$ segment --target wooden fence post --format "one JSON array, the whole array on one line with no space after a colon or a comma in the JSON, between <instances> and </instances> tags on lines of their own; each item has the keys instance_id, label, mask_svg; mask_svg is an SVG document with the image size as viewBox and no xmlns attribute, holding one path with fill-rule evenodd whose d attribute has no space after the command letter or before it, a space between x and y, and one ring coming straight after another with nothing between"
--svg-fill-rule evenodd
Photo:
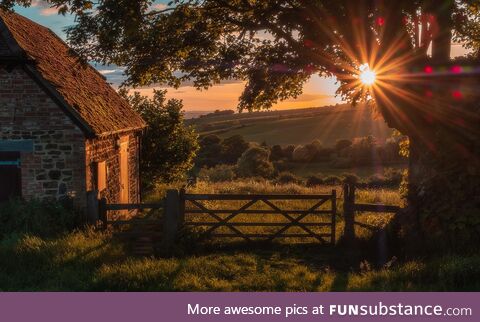
<instances>
[{"instance_id":1,"label":"wooden fence post","mask_svg":"<svg viewBox=\"0 0 480 322\"><path fill-rule=\"evenodd\" d=\"M354 225L355 218L354 220L355 208L354 210L355 204L355 185L350 183L344 184L344 220L345 224L344 229L344 238L348 246L352 246L355 241L355 229Z\"/></svg>"},{"instance_id":2,"label":"wooden fence post","mask_svg":"<svg viewBox=\"0 0 480 322\"><path fill-rule=\"evenodd\" d=\"M169 253L174 245L178 230L180 218L180 198L178 190L168 190L166 194L165 209L163 217L163 225L162 248L162 252Z\"/></svg>"},{"instance_id":3,"label":"wooden fence post","mask_svg":"<svg viewBox=\"0 0 480 322\"><path fill-rule=\"evenodd\" d=\"M337 196L336 194L336 190L332 190L332 216L331 221L332 219L331 238L331 245L334 246L336 242L336 223L337 207L336 200Z\"/></svg>"}]
</instances>

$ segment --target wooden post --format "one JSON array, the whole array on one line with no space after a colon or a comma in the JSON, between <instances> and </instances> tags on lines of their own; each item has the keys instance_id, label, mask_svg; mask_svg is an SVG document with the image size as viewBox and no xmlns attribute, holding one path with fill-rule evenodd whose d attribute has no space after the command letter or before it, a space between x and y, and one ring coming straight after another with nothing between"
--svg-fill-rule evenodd
<instances>
[{"instance_id":1,"label":"wooden post","mask_svg":"<svg viewBox=\"0 0 480 322\"><path fill-rule=\"evenodd\" d=\"M332 220L331 235L331 245L334 246L336 242L336 221L337 209L336 200L337 196L336 194L336 190L332 190L332 215L331 222Z\"/></svg>"},{"instance_id":2,"label":"wooden post","mask_svg":"<svg viewBox=\"0 0 480 322\"><path fill-rule=\"evenodd\" d=\"M354 212L355 214L355 185L350 183L344 184L344 220L345 224L344 229L344 238L348 246L352 246L355 241Z\"/></svg>"},{"instance_id":3,"label":"wooden post","mask_svg":"<svg viewBox=\"0 0 480 322\"><path fill-rule=\"evenodd\" d=\"M104 230L105 229L107 229L108 223L107 206L107 202L106 198L103 198L98 201L99 207L98 205L99 213L99 219L102 221Z\"/></svg>"},{"instance_id":4,"label":"wooden post","mask_svg":"<svg viewBox=\"0 0 480 322\"><path fill-rule=\"evenodd\" d=\"M165 209L163 217L163 225L162 248L162 253L166 254L170 253L174 245L178 230L179 223L180 207L180 198L178 190L168 190L166 194Z\"/></svg>"}]
</instances>

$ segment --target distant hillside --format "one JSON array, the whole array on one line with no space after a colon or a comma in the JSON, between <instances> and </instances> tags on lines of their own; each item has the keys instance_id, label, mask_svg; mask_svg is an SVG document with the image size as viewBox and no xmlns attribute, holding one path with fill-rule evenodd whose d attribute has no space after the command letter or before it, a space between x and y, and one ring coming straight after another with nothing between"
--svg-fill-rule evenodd
<instances>
[{"instance_id":1,"label":"distant hillside","mask_svg":"<svg viewBox=\"0 0 480 322\"><path fill-rule=\"evenodd\" d=\"M194 126L200 135L216 134L222 137L226 137L239 134L245 137L248 141L257 142L265 142L269 145L278 144L284 145L289 144L306 144L317 138L326 145L334 144L336 140L344 138L349 139L370 135L374 136L381 142L392 135L392 131L380 116L376 116L368 107L352 107L348 105L334 106L302 109L258 112L205 117L187 120L187 123Z\"/></svg>"}]
</instances>

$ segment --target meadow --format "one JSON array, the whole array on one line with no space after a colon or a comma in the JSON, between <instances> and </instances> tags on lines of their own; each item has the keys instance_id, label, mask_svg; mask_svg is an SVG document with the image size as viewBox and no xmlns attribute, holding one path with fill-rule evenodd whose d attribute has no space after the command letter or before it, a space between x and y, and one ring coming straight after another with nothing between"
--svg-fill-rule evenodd
<instances>
[{"instance_id":1,"label":"meadow","mask_svg":"<svg viewBox=\"0 0 480 322\"><path fill-rule=\"evenodd\" d=\"M192 125L200 135L216 134L223 138L229 137L237 134L243 136L247 141L260 143L265 142L269 145L307 144L317 139L325 144L334 143L339 139L350 139L372 135L377 138L379 142L383 142L392 135L392 131L381 117L377 116L370 108L360 106L354 107L347 105L338 106L291 110L247 113L191 119L187 120L187 124Z\"/></svg>"},{"instance_id":2,"label":"meadow","mask_svg":"<svg viewBox=\"0 0 480 322\"><path fill-rule=\"evenodd\" d=\"M106 231L87 228L47 237L39 237L32 234L9 234L0 241L0 290L5 291L208 291L429 291L480 290L480 256L444 255L440 257L420 258L391 258L386 265L379 267L366 249L352 250L339 245L333 247L323 246L318 243L293 243L249 244L231 241L197 244L190 240L179 241L184 244L172 257L135 257L126 245L117 239L112 231ZM190 192L256 193L320 193L337 187L333 186L309 188L293 184L278 185L265 181L240 181L214 184L203 182L188 188ZM362 202L398 204L402 201L396 190L359 190L357 197ZM149 196L152 200L161 196L163 191L172 186L160 186L157 195ZM376 218L367 214L361 220L375 222ZM360 236L369 237L358 231Z\"/></svg>"}]
</instances>

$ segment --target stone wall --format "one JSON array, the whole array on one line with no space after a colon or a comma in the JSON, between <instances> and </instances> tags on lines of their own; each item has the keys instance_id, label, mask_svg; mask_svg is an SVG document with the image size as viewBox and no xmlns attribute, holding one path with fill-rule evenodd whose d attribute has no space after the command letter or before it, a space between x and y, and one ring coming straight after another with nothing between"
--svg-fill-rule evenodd
<instances>
[{"instance_id":1,"label":"stone wall","mask_svg":"<svg viewBox=\"0 0 480 322\"><path fill-rule=\"evenodd\" d=\"M128 152L128 166L129 188L129 202L134 203L140 201L139 174L139 141L138 134L131 132L125 134L108 136L87 140L86 145L86 169L87 179L86 181L87 191L93 191L97 189L97 181L96 177L97 167L97 163L105 161L107 169L107 187L104 191L99 191L99 198L106 198L109 203L116 203L120 201L120 150L119 146L121 137L128 136L129 141Z\"/></svg>"},{"instance_id":2,"label":"stone wall","mask_svg":"<svg viewBox=\"0 0 480 322\"><path fill-rule=\"evenodd\" d=\"M74 197L77 205L85 205L85 149L84 136L82 132L53 100L19 67L10 72L0 66L0 140L33 140L34 146L33 152L21 152L22 194L24 198L36 198L40 199L51 198L57 199L67 195Z\"/></svg>"}]
</instances>

